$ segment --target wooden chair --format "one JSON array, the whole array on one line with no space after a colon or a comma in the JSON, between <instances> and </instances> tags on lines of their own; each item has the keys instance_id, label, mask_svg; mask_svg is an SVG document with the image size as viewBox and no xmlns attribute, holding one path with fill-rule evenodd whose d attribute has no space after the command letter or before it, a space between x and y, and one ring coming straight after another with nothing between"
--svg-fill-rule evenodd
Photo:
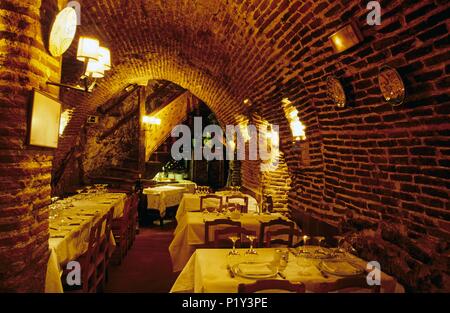
<instances>
[{"instance_id":1,"label":"wooden chair","mask_svg":"<svg viewBox=\"0 0 450 313\"><path fill-rule=\"evenodd\" d=\"M204 201L210 199L214 199L219 201L219 207L217 208L220 212L222 210L223 198L222 196L214 195L204 195L200 196L200 211L202 212L204 208Z\"/></svg>"},{"instance_id":2,"label":"wooden chair","mask_svg":"<svg viewBox=\"0 0 450 313\"><path fill-rule=\"evenodd\" d=\"M248 197L242 196L226 196L226 201L227 205L231 204L235 204L235 202L230 202L230 200L243 200L244 204L243 205L240 203L238 204L241 204L241 213L248 213L248 205L249 201Z\"/></svg>"},{"instance_id":3,"label":"wooden chair","mask_svg":"<svg viewBox=\"0 0 450 313\"><path fill-rule=\"evenodd\" d=\"M238 293L252 293L261 292L282 291L294 293L305 293L306 289L304 283L292 283L287 280L257 280L255 283L247 284L242 283L238 285Z\"/></svg>"},{"instance_id":4,"label":"wooden chair","mask_svg":"<svg viewBox=\"0 0 450 313\"><path fill-rule=\"evenodd\" d=\"M108 234L111 230L111 221L109 221L111 209L107 214L100 218L98 222L98 247L97 254L95 259L96 273L96 279L95 283L97 289L104 290L107 257L109 241L109 236Z\"/></svg>"},{"instance_id":5,"label":"wooden chair","mask_svg":"<svg viewBox=\"0 0 450 313\"><path fill-rule=\"evenodd\" d=\"M206 221L205 224L205 247L214 247L215 245L214 241L210 241L210 228L215 227L227 227L225 226L232 227L237 227L241 228L241 223L237 221L233 221L228 219L215 219L217 220L210 221Z\"/></svg>"},{"instance_id":6,"label":"wooden chair","mask_svg":"<svg viewBox=\"0 0 450 313\"><path fill-rule=\"evenodd\" d=\"M271 244L287 245L285 246L292 247L293 242L294 230L294 222L290 221L287 221L283 219L279 218L279 219L268 221L270 222L261 222L260 230L260 234L259 243L261 247L265 245L266 232L269 231L271 232L270 237ZM273 239L274 236L278 236L280 235L285 235L289 238L287 240L279 239ZM272 228L276 228L276 230L269 230Z\"/></svg>"},{"instance_id":7,"label":"wooden chair","mask_svg":"<svg viewBox=\"0 0 450 313\"><path fill-rule=\"evenodd\" d=\"M128 239L127 237L128 243L128 249L132 249L131 248L134 242L136 236L138 220L138 214L139 196L136 192L131 196L130 205L129 218L128 227L129 225L128 234Z\"/></svg>"},{"instance_id":8,"label":"wooden chair","mask_svg":"<svg viewBox=\"0 0 450 313\"><path fill-rule=\"evenodd\" d=\"M110 261L113 255L115 247L110 243L110 237L112 233L112 226L114 214L114 208L111 208L108 212L106 216L106 220L104 236L101 239L99 254L103 254L104 258L104 281L103 288L109 277L109 273L108 269L110 264Z\"/></svg>"},{"instance_id":9,"label":"wooden chair","mask_svg":"<svg viewBox=\"0 0 450 313\"><path fill-rule=\"evenodd\" d=\"M229 236L234 235L238 236L240 240L236 241L236 247L239 248L244 246L244 236L251 235L255 236L257 232L247 230L244 228L238 226L226 227L228 228L219 229L214 231L214 248L227 248L232 247L232 243L229 239Z\"/></svg>"},{"instance_id":10,"label":"wooden chair","mask_svg":"<svg viewBox=\"0 0 450 313\"><path fill-rule=\"evenodd\" d=\"M131 205L131 199L129 196L125 201L123 216L117 219L113 219L112 226L112 230L113 234L116 244L116 248L113 255L113 260L114 258L119 265L127 253L128 243L129 225L128 227L129 221L129 217Z\"/></svg>"},{"instance_id":11,"label":"wooden chair","mask_svg":"<svg viewBox=\"0 0 450 313\"><path fill-rule=\"evenodd\" d=\"M67 276L70 272L65 268L68 266L64 265L63 270L63 274L61 278L63 286L65 292L71 292L94 293L97 291L97 259L100 243L100 239L102 227L104 221L101 220L94 224L90 230L89 237L88 247L87 251L75 260L80 263L81 271L81 286L69 286L67 283Z\"/></svg>"},{"instance_id":12,"label":"wooden chair","mask_svg":"<svg viewBox=\"0 0 450 313\"><path fill-rule=\"evenodd\" d=\"M367 283L366 273L365 275L346 277L340 278L337 282L327 288L324 292L352 293L364 290L368 293L381 293L381 286L379 285L369 286Z\"/></svg>"}]
</instances>

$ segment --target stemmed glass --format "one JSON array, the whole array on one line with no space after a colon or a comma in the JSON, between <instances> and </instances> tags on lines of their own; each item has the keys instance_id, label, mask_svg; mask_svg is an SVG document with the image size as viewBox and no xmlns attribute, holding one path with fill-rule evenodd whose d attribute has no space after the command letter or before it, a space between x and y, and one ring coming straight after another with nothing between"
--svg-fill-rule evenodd
<instances>
[{"instance_id":1,"label":"stemmed glass","mask_svg":"<svg viewBox=\"0 0 450 313\"><path fill-rule=\"evenodd\" d=\"M230 250L229 255L239 255L239 253L236 249L236 241L240 239L240 237L236 235L231 235L233 236L229 236L229 238L232 242L233 243L233 247L231 251Z\"/></svg>"},{"instance_id":2,"label":"stemmed glass","mask_svg":"<svg viewBox=\"0 0 450 313\"><path fill-rule=\"evenodd\" d=\"M343 247L344 241L345 241L345 237L343 236L339 236L340 235L332 237L335 238L337 242L337 247L333 250L335 256L337 256L339 254L343 256L344 254L345 256L345 251Z\"/></svg>"},{"instance_id":3,"label":"stemmed glass","mask_svg":"<svg viewBox=\"0 0 450 313\"><path fill-rule=\"evenodd\" d=\"M257 251L253 248L254 242L254 241L257 237L253 235L246 235L246 237L250 242L250 246L249 248L245 253L246 258L248 261L249 262L253 261L256 255L258 255Z\"/></svg>"},{"instance_id":4,"label":"stemmed glass","mask_svg":"<svg viewBox=\"0 0 450 313\"><path fill-rule=\"evenodd\" d=\"M322 244L325 239L325 237L321 236L317 236L313 238L317 241L318 247L315 252L318 253L323 253L321 254L325 253L324 249L322 248Z\"/></svg>"}]
</instances>

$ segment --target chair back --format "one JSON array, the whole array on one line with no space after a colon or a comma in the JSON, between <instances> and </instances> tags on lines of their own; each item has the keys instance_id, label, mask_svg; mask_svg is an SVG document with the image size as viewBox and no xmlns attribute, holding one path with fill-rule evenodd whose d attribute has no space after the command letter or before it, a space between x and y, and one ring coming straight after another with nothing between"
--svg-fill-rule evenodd
<instances>
[{"instance_id":1,"label":"chair back","mask_svg":"<svg viewBox=\"0 0 450 313\"><path fill-rule=\"evenodd\" d=\"M214 231L214 247L217 248L227 248L232 246L232 244L228 237L232 235L235 235L241 239L242 229L241 227L237 226L233 226L231 227L224 228L222 229L218 229Z\"/></svg>"},{"instance_id":2,"label":"chair back","mask_svg":"<svg viewBox=\"0 0 450 313\"><path fill-rule=\"evenodd\" d=\"M241 223L237 221L233 221L228 219L215 219L217 220L210 221L206 221L205 224L205 245L208 246L213 246L214 242L210 240L210 232L212 227L216 228L220 227L221 228L227 227L225 226L232 227L241 227Z\"/></svg>"},{"instance_id":3,"label":"chair back","mask_svg":"<svg viewBox=\"0 0 450 313\"><path fill-rule=\"evenodd\" d=\"M279 292L281 291L295 293L305 293L306 289L304 283L292 283L287 280L257 280L255 283L247 284L242 283L238 285L238 293L245 293L268 292Z\"/></svg>"},{"instance_id":4,"label":"chair back","mask_svg":"<svg viewBox=\"0 0 450 313\"><path fill-rule=\"evenodd\" d=\"M205 201L213 199L218 201L219 203L219 207L217 208L220 212L222 210L223 198L222 196L214 195L204 195L200 196L200 211L203 211L205 207Z\"/></svg>"},{"instance_id":5,"label":"chair back","mask_svg":"<svg viewBox=\"0 0 450 313\"><path fill-rule=\"evenodd\" d=\"M277 239L278 244L282 244L291 247L293 242L294 230L294 222L290 221L287 221L283 219L279 218L279 219L268 221L270 222L261 222L260 231L260 236L259 240L260 246L264 246L266 235L266 231L271 231L271 241L275 244L275 239L273 239L274 236L287 235L288 239L286 240ZM283 228L286 231L282 231Z\"/></svg>"},{"instance_id":6,"label":"chair back","mask_svg":"<svg viewBox=\"0 0 450 313\"><path fill-rule=\"evenodd\" d=\"M340 278L333 284L329 286L325 292L340 292L344 293L347 292L352 293L358 291L366 290L370 293L381 293L381 285L375 285L371 286L367 284L367 278L365 274L363 275L353 276Z\"/></svg>"},{"instance_id":7,"label":"chair back","mask_svg":"<svg viewBox=\"0 0 450 313\"><path fill-rule=\"evenodd\" d=\"M242 196L226 196L226 201L227 205L235 203L237 203L232 200L242 200L244 204L243 204L239 202L241 209L241 213L248 213L248 205L249 201L248 197Z\"/></svg>"}]
</instances>

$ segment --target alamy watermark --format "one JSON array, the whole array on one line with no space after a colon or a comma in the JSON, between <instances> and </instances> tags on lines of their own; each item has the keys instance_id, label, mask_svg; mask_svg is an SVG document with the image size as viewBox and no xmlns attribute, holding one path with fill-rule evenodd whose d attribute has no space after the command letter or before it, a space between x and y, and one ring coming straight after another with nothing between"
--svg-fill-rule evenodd
<instances>
[{"instance_id":1,"label":"alamy watermark","mask_svg":"<svg viewBox=\"0 0 450 313\"><path fill-rule=\"evenodd\" d=\"M184 160L201 160L205 159L209 161L216 160L262 160L261 169L263 171L272 170L278 166L279 158L279 129L278 125L265 126L245 125L227 125L225 129L225 138L223 129L218 125L209 125L203 128L201 117L194 117L194 133L192 137L191 127L184 125L178 125L173 128L171 132L171 137L181 137L172 145L171 152L172 158L177 161Z\"/></svg>"}]
</instances>

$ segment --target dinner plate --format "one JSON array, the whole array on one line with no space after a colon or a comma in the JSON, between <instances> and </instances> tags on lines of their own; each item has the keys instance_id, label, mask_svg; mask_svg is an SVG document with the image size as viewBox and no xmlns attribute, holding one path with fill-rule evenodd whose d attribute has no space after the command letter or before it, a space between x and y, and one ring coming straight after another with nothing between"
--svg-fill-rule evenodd
<instances>
[{"instance_id":1,"label":"dinner plate","mask_svg":"<svg viewBox=\"0 0 450 313\"><path fill-rule=\"evenodd\" d=\"M244 278L255 279L266 279L271 278L277 275L277 270L269 265L271 263L263 262L243 262L233 265L231 268L234 274ZM255 270L252 274L251 269L253 266Z\"/></svg>"},{"instance_id":2,"label":"dinner plate","mask_svg":"<svg viewBox=\"0 0 450 313\"><path fill-rule=\"evenodd\" d=\"M321 261L318 266L323 271L333 275L342 276L357 276L362 274L366 271L362 267L354 263L354 262L338 260L327 260L325 261Z\"/></svg>"}]
</instances>

